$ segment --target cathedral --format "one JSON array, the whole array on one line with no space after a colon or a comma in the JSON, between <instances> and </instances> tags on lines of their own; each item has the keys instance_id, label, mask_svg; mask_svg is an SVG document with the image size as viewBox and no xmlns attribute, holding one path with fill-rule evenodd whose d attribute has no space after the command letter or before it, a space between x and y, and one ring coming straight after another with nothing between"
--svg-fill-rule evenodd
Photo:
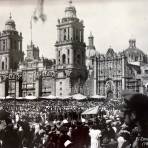
<instances>
[{"instance_id":1,"label":"cathedral","mask_svg":"<svg viewBox=\"0 0 148 148\"><path fill-rule=\"evenodd\" d=\"M88 38L89 44L87 47L86 52L86 61L87 69L89 73L88 75L88 79L86 81L86 87L90 88L92 89L86 89L87 91L86 92L88 96L97 95L97 94L105 96L108 98L116 98L114 99L121 98L122 90L130 90L128 91L143 93L148 94L148 58L146 54L136 46L136 40L134 39L130 39L129 42L129 47L123 51L118 53L114 51L111 47L107 50L106 54L102 54L96 51L94 44L94 38L92 34L92 32Z\"/></svg>"},{"instance_id":2,"label":"cathedral","mask_svg":"<svg viewBox=\"0 0 148 148\"><path fill-rule=\"evenodd\" d=\"M85 54L86 46L84 42L84 25L82 20L77 17L76 10L74 6L72 6L72 2L69 2L69 6L65 8L65 16L57 21L57 31L58 37L55 43L56 59L54 60L48 59L43 57L39 57L39 48L34 45L32 41L27 47L27 55L24 60L24 53L22 50L22 33L19 33L16 29L15 21L13 20L11 16L5 24L5 28L0 35L0 90L1 88L0 96L2 97L6 96L19 97L24 97L28 95L37 96L37 97L50 95L54 95L59 97L68 96L78 93L83 93L83 87L85 82L87 78L87 69L85 63Z\"/></svg>"},{"instance_id":3,"label":"cathedral","mask_svg":"<svg viewBox=\"0 0 148 148\"><path fill-rule=\"evenodd\" d=\"M17 31L15 22L11 17L6 21L4 30L0 34L0 97L4 97L8 96L15 97L24 97L29 95L38 97L52 95L60 97L67 97L79 93L83 94L87 96L100 95L106 96L109 98L121 98L121 92L126 89L138 92L147 93L148 89L148 60L147 55L137 48L135 39L130 39L128 48L121 52L117 53L111 47L107 50L106 54L102 54L96 50L94 43L94 38L91 32L88 38L88 45L86 46L84 39L84 25L83 20L80 20L77 16L76 8L73 6L71 0L65 10L65 16L57 21L57 39L55 43L55 49L56 55L55 59L48 59L40 56L40 49L31 41L30 45L27 46L27 54L25 58L22 48L22 34Z\"/></svg>"}]
</instances>

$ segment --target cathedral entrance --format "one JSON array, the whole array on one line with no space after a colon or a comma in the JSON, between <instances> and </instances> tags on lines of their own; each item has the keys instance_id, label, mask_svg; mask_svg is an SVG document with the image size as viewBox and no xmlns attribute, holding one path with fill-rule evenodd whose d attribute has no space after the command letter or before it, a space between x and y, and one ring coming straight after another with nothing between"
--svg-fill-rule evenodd
<instances>
[{"instance_id":1,"label":"cathedral entrance","mask_svg":"<svg viewBox=\"0 0 148 148\"><path fill-rule=\"evenodd\" d=\"M112 80L108 80L107 82L106 80L106 86L105 84L106 92L107 100L113 99L114 97L114 84Z\"/></svg>"},{"instance_id":2,"label":"cathedral entrance","mask_svg":"<svg viewBox=\"0 0 148 148\"><path fill-rule=\"evenodd\" d=\"M107 93L107 100L109 100L113 98L113 91L109 90Z\"/></svg>"}]
</instances>

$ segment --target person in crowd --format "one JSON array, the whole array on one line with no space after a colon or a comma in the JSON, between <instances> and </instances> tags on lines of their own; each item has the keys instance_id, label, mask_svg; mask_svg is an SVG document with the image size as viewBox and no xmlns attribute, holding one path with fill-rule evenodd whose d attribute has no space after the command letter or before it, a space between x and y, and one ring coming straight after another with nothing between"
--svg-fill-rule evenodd
<instances>
[{"instance_id":1,"label":"person in crowd","mask_svg":"<svg viewBox=\"0 0 148 148\"><path fill-rule=\"evenodd\" d=\"M116 148L117 147L116 136L115 132L111 125L111 120L106 120L106 125L105 129L102 130L102 146L106 148Z\"/></svg>"},{"instance_id":2,"label":"person in crowd","mask_svg":"<svg viewBox=\"0 0 148 148\"><path fill-rule=\"evenodd\" d=\"M131 148L130 134L130 132L126 130L121 130L119 134L119 137L117 138L118 144L118 148Z\"/></svg>"},{"instance_id":3,"label":"person in crowd","mask_svg":"<svg viewBox=\"0 0 148 148\"><path fill-rule=\"evenodd\" d=\"M129 128L129 132L132 132L135 127L137 127L138 131L137 129L138 133L134 140L133 138L132 144L132 148L143 148L148 147L148 117L147 119L148 111L148 96L141 94L133 94L128 96L123 100L125 100L124 105L123 112L124 110L124 119L125 123Z\"/></svg>"},{"instance_id":4,"label":"person in crowd","mask_svg":"<svg viewBox=\"0 0 148 148\"><path fill-rule=\"evenodd\" d=\"M101 130L98 129L96 125L92 125L90 129L90 132L89 132L91 140L90 147L91 148L101 148L100 143L100 138L102 135L101 134Z\"/></svg>"},{"instance_id":5,"label":"person in crowd","mask_svg":"<svg viewBox=\"0 0 148 148\"><path fill-rule=\"evenodd\" d=\"M1 147L4 148L19 148L19 137L17 133L17 130L15 129L11 119L10 118L9 113L4 110L0 110L0 131Z\"/></svg>"}]
</instances>

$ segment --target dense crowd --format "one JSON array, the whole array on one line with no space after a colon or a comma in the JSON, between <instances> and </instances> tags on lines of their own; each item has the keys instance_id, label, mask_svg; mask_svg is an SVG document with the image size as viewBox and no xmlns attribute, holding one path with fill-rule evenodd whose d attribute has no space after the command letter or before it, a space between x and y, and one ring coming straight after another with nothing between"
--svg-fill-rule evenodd
<instances>
[{"instance_id":1,"label":"dense crowd","mask_svg":"<svg viewBox=\"0 0 148 148\"><path fill-rule=\"evenodd\" d=\"M4 100L6 101L1 101L1 105L6 111L10 112L13 117L15 115L13 114L18 114L20 118L27 118L25 119L29 122L39 122L47 120L53 121L55 119L63 120L65 118L69 118L73 120L77 120L80 119L81 115L82 112L89 108L99 105L101 109L104 105L104 103L96 100L88 101L90 100L85 101L67 100L54 100L30 101L25 101L27 100L22 101L10 100ZM105 106L106 110L110 110L114 109L113 105L106 104Z\"/></svg>"},{"instance_id":2,"label":"dense crowd","mask_svg":"<svg viewBox=\"0 0 148 148\"><path fill-rule=\"evenodd\" d=\"M136 120L136 115L134 109L133 112L128 108L122 111L125 113L122 115L118 105L111 102L85 101L81 101L83 102L65 100L63 101L58 100L30 101L15 101L10 100L8 101L1 101L1 107L3 108L0 112L0 147L3 148L144 148L143 145L147 148L147 143L142 143L140 147L137 147L138 136L143 134L139 132L139 126L143 129L143 125L135 124L140 122ZM99 106L98 114L94 114L93 116L87 115L86 114L85 118L80 114L85 110L95 106ZM145 126L145 133L142 135L145 136L147 129ZM147 105L145 110L145 107L143 111L147 110ZM134 104L130 104L130 108ZM146 138L141 140L147 140L147 136ZM147 120L144 121L147 123Z\"/></svg>"}]
</instances>

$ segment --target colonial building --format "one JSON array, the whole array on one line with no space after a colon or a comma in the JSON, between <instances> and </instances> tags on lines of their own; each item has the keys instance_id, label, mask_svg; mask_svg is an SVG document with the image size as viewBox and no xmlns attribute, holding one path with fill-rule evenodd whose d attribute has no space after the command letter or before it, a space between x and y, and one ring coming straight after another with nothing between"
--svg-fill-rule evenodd
<instances>
[{"instance_id":1,"label":"colonial building","mask_svg":"<svg viewBox=\"0 0 148 148\"><path fill-rule=\"evenodd\" d=\"M87 63L87 68L89 72L88 78L86 82L86 86L91 88L92 89L87 89L87 95L95 95L97 94L106 96L109 98L121 98L121 94L122 90L131 90L137 92L145 93L146 88L148 83L147 62L147 55L142 52L142 50L138 49L136 46L136 40L134 39L130 39L129 42L129 47L125 50L123 52L117 53L111 48L109 48L105 54L98 53L95 49L93 41L93 38L92 33L89 38L89 44L87 47L86 53Z\"/></svg>"},{"instance_id":2,"label":"colonial building","mask_svg":"<svg viewBox=\"0 0 148 148\"><path fill-rule=\"evenodd\" d=\"M1 90L0 96L11 96L18 97L30 95L36 96L40 96L55 95L60 97L64 96L68 96L77 93L83 93L83 87L87 77L87 72L85 64L85 53L84 32L84 28L83 21L77 17L76 10L71 1L70 1L68 6L65 10L65 17L58 19L57 30L57 40L55 44L56 56L56 60L49 60L39 56L39 48L34 45L32 41L30 45L27 46L27 55L25 59L22 50L22 33L18 34L18 32L16 29L14 20L10 17L5 25L5 29L0 36L0 69L1 74L0 85Z\"/></svg>"}]
</instances>

